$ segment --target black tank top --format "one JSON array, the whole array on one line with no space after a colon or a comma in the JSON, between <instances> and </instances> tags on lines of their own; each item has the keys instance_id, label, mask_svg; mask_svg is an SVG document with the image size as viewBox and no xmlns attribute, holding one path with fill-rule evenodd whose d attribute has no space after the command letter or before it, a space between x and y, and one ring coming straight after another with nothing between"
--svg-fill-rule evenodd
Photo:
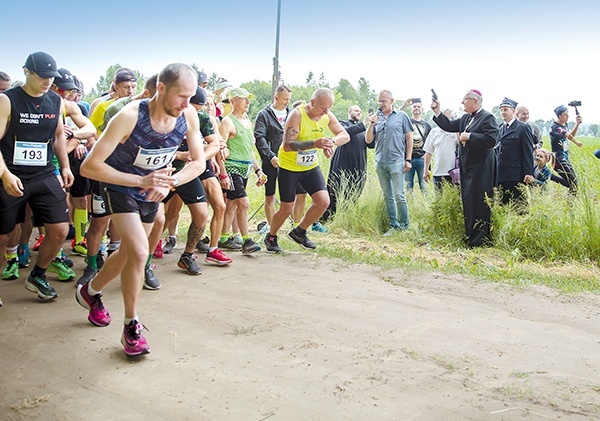
<instances>
[{"instance_id":1,"label":"black tank top","mask_svg":"<svg viewBox=\"0 0 600 421\"><path fill-rule=\"evenodd\" d=\"M0 150L8 169L22 180L33 180L54 174L54 168L52 161L54 154L54 137L60 116L61 102L60 96L51 90L40 97L31 97L20 86L3 92L11 100L11 115L6 135L0 141Z\"/></svg>"}]
</instances>

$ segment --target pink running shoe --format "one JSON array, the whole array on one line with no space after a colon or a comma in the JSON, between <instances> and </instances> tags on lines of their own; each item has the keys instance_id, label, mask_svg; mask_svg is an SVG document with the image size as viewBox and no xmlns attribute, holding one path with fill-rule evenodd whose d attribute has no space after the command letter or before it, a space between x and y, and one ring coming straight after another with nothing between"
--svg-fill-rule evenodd
<instances>
[{"instance_id":1,"label":"pink running shoe","mask_svg":"<svg viewBox=\"0 0 600 421\"><path fill-rule=\"evenodd\" d=\"M162 246L162 240L159 240L159 243L158 243L156 248L153 253L153 257L158 258L163 258L164 256L164 254Z\"/></svg>"},{"instance_id":2,"label":"pink running shoe","mask_svg":"<svg viewBox=\"0 0 600 421\"><path fill-rule=\"evenodd\" d=\"M124 351L127 356L132 357L147 354L150 352L150 348L145 338L142 334L143 325L142 325L136 320L132 320L129 325L125 325L122 337L121 342L124 347Z\"/></svg>"},{"instance_id":3,"label":"pink running shoe","mask_svg":"<svg viewBox=\"0 0 600 421\"><path fill-rule=\"evenodd\" d=\"M211 252L207 252L207 254L205 260L208 263L213 262L211 263L215 263L219 265L228 265L232 263L232 259L226 255L223 251L217 248Z\"/></svg>"},{"instance_id":4,"label":"pink running shoe","mask_svg":"<svg viewBox=\"0 0 600 421\"><path fill-rule=\"evenodd\" d=\"M102 294L99 293L91 297L88 292L88 283L81 285L77 285L76 296L77 302L83 307L89 310L88 320L93 324L100 327L104 327L110 324L111 320L111 316L104 306L101 299Z\"/></svg>"}]
</instances>

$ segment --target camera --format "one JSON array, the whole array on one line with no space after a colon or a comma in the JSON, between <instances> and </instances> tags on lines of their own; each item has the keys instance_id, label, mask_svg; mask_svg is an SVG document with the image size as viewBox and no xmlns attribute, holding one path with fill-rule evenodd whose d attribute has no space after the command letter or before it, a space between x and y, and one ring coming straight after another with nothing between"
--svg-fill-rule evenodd
<instances>
[{"instance_id":1,"label":"camera","mask_svg":"<svg viewBox=\"0 0 600 421\"><path fill-rule=\"evenodd\" d=\"M369 108L368 110L368 114L373 114L374 113L374 109L373 108Z\"/></svg>"},{"instance_id":2,"label":"camera","mask_svg":"<svg viewBox=\"0 0 600 421\"><path fill-rule=\"evenodd\" d=\"M580 101L572 101L568 103L568 106L574 107L575 108L575 112L578 117L580 114L577 108L577 107L582 105L582 102Z\"/></svg>"}]
</instances>

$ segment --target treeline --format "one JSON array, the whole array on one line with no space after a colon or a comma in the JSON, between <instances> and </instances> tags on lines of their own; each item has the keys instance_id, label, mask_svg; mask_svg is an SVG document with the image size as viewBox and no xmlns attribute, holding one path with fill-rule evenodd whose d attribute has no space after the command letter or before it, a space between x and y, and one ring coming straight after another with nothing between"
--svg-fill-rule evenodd
<instances>
[{"instance_id":1,"label":"treeline","mask_svg":"<svg viewBox=\"0 0 600 421\"><path fill-rule=\"evenodd\" d=\"M349 80L342 78L333 86L326 78L322 72L318 78L311 71L307 76L305 85L293 85L289 86L292 90L292 103L298 100L309 101L315 89L322 87L330 88L335 94L335 101L332 111L339 120L347 120L347 111L350 106L358 104L366 115L367 109L377 109L377 99L378 93L371 88L369 82L363 76L357 81L356 88ZM248 113L253 121L260 110L272 102L271 82L255 80L240 84L257 97L252 103ZM116 64L107 69L105 75L100 77L95 87L93 87L83 99L90 103L102 93L108 92L112 80L116 71L123 66ZM596 137L600 136L600 125L583 123L577 132L581 136ZM544 121L540 119L535 121L543 134L548 135L553 120ZM221 75L213 72L209 77L207 88L213 92ZM145 82L150 75L146 76L137 70L132 69L138 77L138 93L142 90ZM424 112L422 118L432 124L433 112L428 109L428 105L424 103ZM499 123L501 122L499 107L495 105L491 111ZM395 107L399 107L404 103L404 98L396 98ZM197 65L192 64L193 69L200 70ZM403 110L410 115L410 109ZM573 127L574 122L570 122L568 126Z\"/></svg>"}]
</instances>

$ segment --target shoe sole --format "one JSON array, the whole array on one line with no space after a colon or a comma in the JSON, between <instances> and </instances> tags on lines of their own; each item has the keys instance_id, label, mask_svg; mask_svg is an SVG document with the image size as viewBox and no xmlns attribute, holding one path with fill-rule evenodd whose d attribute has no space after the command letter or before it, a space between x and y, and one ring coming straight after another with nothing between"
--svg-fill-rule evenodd
<instances>
[{"instance_id":1,"label":"shoe sole","mask_svg":"<svg viewBox=\"0 0 600 421\"><path fill-rule=\"evenodd\" d=\"M230 264L232 263L232 259L231 261L220 261L216 259L206 258L205 257L205 262L208 263L214 263L221 266L225 266Z\"/></svg>"},{"instance_id":2,"label":"shoe sole","mask_svg":"<svg viewBox=\"0 0 600 421\"><path fill-rule=\"evenodd\" d=\"M58 297L58 296L57 292L54 296L49 296L42 294L38 287L33 284L27 280L26 280L24 285L27 290L34 293L37 293L39 299L46 301L49 301L54 299Z\"/></svg>"},{"instance_id":3,"label":"shoe sole","mask_svg":"<svg viewBox=\"0 0 600 421\"><path fill-rule=\"evenodd\" d=\"M251 254L257 252L261 250L261 247L259 246L255 248L250 250L242 250L242 254Z\"/></svg>"},{"instance_id":4,"label":"shoe sole","mask_svg":"<svg viewBox=\"0 0 600 421\"><path fill-rule=\"evenodd\" d=\"M138 352L131 352L126 349L123 341L121 342L124 347L124 353L125 353L127 357L131 358L138 357L144 355L146 355L150 353L150 349L149 348Z\"/></svg>"},{"instance_id":5,"label":"shoe sole","mask_svg":"<svg viewBox=\"0 0 600 421\"><path fill-rule=\"evenodd\" d=\"M87 253L80 252L76 251L74 249L71 251L71 255L77 255L83 257L87 257Z\"/></svg>"},{"instance_id":6,"label":"shoe sole","mask_svg":"<svg viewBox=\"0 0 600 421\"><path fill-rule=\"evenodd\" d=\"M307 250L312 250L316 249L316 246L311 248L306 246L301 242L299 242L289 233L287 234L288 238L289 238L297 244L299 245L303 248Z\"/></svg>"},{"instance_id":7,"label":"shoe sole","mask_svg":"<svg viewBox=\"0 0 600 421\"><path fill-rule=\"evenodd\" d=\"M12 275L14 276L6 277L2 277L2 280L9 281L18 279L19 278L18 274L17 276Z\"/></svg>"},{"instance_id":8,"label":"shoe sole","mask_svg":"<svg viewBox=\"0 0 600 421\"><path fill-rule=\"evenodd\" d=\"M159 290L161 287L161 285L159 285L155 287L148 285L144 280L143 287L144 289L152 291Z\"/></svg>"},{"instance_id":9,"label":"shoe sole","mask_svg":"<svg viewBox=\"0 0 600 421\"><path fill-rule=\"evenodd\" d=\"M191 272L187 267L187 266L179 261L178 263L178 267L185 270L187 274L193 276L197 276L202 274L202 273L201 269L199 272L195 273L196 272Z\"/></svg>"}]
</instances>

